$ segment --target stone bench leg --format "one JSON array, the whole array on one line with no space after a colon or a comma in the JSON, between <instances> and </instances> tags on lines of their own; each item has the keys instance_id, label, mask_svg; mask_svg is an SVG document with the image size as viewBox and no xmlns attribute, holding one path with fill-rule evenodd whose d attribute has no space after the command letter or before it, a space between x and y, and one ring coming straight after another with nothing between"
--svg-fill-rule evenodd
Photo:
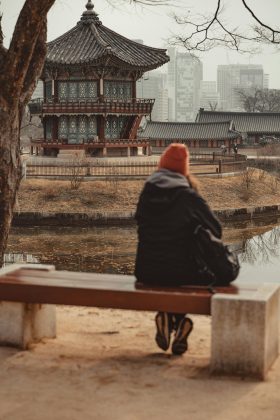
<instances>
[{"instance_id":1,"label":"stone bench leg","mask_svg":"<svg viewBox=\"0 0 280 420\"><path fill-rule=\"evenodd\" d=\"M55 305L51 305L29 304L13 302L0 302L0 345L14 346L26 350L31 343L39 341L43 338L56 338L56 310Z\"/></svg>"},{"instance_id":2,"label":"stone bench leg","mask_svg":"<svg viewBox=\"0 0 280 420\"><path fill-rule=\"evenodd\" d=\"M242 295L236 295L218 294L213 296L211 305L212 319L211 371L217 373L236 374L244 376L253 376L261 379L265 379L267 373L272 364L278 356L279 352L279 286L274 284L261 284L257 291L245 293Z\"/></svg>"}]
</instances>

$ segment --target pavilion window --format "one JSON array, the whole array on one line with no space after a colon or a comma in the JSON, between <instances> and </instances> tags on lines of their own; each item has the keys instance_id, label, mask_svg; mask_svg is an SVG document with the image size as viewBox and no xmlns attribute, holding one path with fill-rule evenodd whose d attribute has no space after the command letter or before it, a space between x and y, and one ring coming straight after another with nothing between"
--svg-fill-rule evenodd
<instances>
[{"instance_id":1,"label":"pavilion window","mask_svg":"<svg viewBox=\"0 0 280 420\"><path fill-rule=\"evenodd\" d=\"M66 139L68 136L68 117L64 116L63 116L59 118L58 132L59 138L60 139Z\"/></svg>"},{"instance_id":2,"label":"pavilion window","mask_svg":"<svg viewBox=\"0 0 280 420\"><path fill-rule=\"evenodd\" d=\"M69 143L81 143L90 139L97 135L97 129L96 116L91 116L89 117L82 115L78 116L61 116L59 119L59 130L58 128L59 135L59 139L68 139Z\"/></svg>"},{"instance_id":3,"label":"pavilion window","mask_svg":"<svg viewBox=\"0 0 280 420\"><path fill-rule=\"evenodd\" d=\"M116 138L120 138L121 134L122 131L125 125L127 118L128 117L122 116L118 117L114 116L109 116L106 121L105 128L105 137L108 138L114 139Z\"/></svg>"},{"instance_id":4,"label":"pavilion window","mask_svg":"<svg viewBox=\"0 0 280 420\"><path fill-rule=\"evenodd\" d=\"M97 83L96 81L94 82L88 82L87 85L87 89L88 97L91 98L97 98Z\"/></svg>"},{"instance_id":5,"label":"pavilion window","mask_svg":"<svg viewBox=\"0 0 280 420\"><path fill-rule=\"evenodd\" d=\"M52 98L52 81L48 81L46 82L45 83L45 99L47 100L51 100Z\"/></svg>"},{"instance_id":6,"label":"pavilion window","mask_svg":"<svg viewBox=\"0 0 280 420\"><path fill-rule=\"evenodd\" d=\"M112 99L120 99L118 100L131 99L132 97L132 82L120 81L110 81L106 80L108 81L104 81L104 94L105 98Z\"/></svg>"},{"instance_id":7,"label":"pavilion window","mask_svg":"<svg viewBox=\"0 0 280 420\"><path fill-rule=\"evenodd\" d=\"M79 98L84 99L87 97L86 90L86 83L84 82L80 82L79 85Z\"/></svg>"},{"instance_id":8,"label":"pavilion window","mask_svg":"<svg viewBox=\"0 0 280 420\"><path fill-rule=\"evenodd\" d=\"M58 92L59 100L67 100L68 98L68 86L66 82L59 82L58 85Z\"/></svg>"},{"instance_id":9,"label":"pavilion window","mask_svg":"<svg viewBox=\"0 0 280 420\"><path fill-rule=\"evenodd\" d=\"M90 99L97 98L97 81L92 81L70 82L64 82L60 81L58 84L59 101L64 101L71 100L69 101L78 100L85 100Z\"/></svg>"},{"instance_id":10,"label":"pavilion window","mask_svg":"<svg viewBox=\"0 0 280 420\"><path fill-rule=\"evenodd\" d=\"M94 116L90 116L88 119L88 138L93 138L97 133L97 126L96 117Z\"/></svg>"},{"instance_id":11,"label":"pavilion window","mask_svg":"<svg viewBox=\"0 0 280 420\"><path fill-rule=\"evenodd\" d=\"M52 138L52 134L53 122L51 118L47 118L45 124L45 128L46 138L47 140L51 140Z\"/></svg>"},{"instance_id":12,"label":"pavilion window","mask_svg":"<svg viewBox=\"0 0 280 420\"><path fill-rule=\"evenodd\" d=\"M74 82L70 82L69 85L69 98L70 100L74 100L78 98L78 83Z\"/></svg>"}]
</instances>

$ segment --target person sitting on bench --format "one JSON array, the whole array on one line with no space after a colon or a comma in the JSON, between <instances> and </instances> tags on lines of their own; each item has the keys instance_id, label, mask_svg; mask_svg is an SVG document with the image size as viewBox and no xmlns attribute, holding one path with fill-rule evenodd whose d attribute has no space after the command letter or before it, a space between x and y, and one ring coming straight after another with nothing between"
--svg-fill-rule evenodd
<instances>
[{"instance_id":1,"label":"person sitting on bench","mask_svg":"<svg viewBox=\"0 0 280 420\"><path fill-rule=\"evenodd\" d=\"M208 285L212 281L206 276L202 276L198 269L193 253L193 237L196 226L201 225L212 232L216 237L221 238L222 234L221 225L204 200L198 193L196 179L190 174L189 157L189 151L185 145L172 143L161 156L158 169L148 178L140 195L136 213L136 217L138 228L138 244L135 265L135 274L137 281L145 286L165 286L173 287L185 285ZM157 345L165 351L169 348L172 331L175 335L172 345L172 353L177 355L185 353L188 348L187 339L193 327L193 321L184 314L177 314L158 312L155 318L157 332L155 337Z\"/></svg>"}]
</instances>

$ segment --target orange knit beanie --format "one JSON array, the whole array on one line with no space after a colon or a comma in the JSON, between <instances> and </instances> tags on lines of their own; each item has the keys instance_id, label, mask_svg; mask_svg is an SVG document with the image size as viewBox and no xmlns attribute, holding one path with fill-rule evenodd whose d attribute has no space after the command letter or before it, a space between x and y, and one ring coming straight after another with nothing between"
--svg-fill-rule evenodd
<instances>
[{"instance_id":1,"label":"orange knit beanie","mask_svg":"<svg viewBox=\"0 0 280 420\"><path fill-rule=\"evenodd\" d=\"M183 144L175 143L171 143L163 153L160 159L159 164L159 169L164 168L176 172L180 173L186 177L189 173L189 152L187 147Z\"/></svg>"}]
</instances>

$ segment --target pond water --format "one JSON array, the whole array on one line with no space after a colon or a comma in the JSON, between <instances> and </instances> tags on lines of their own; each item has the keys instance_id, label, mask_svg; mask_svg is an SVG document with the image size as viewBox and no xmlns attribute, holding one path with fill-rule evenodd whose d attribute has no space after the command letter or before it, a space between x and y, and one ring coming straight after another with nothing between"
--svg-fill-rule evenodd
<instances>
[{"instance_id":1,"label":"pond water","mask_svg":"<svg viewBox=\"0 0 280 420\"><path fill-rule=\"evenodd\" d=\"M65 270L95 272L119 273L132 274L133 272L137 240L136 227L106 227L84 228L13 228L10 237L6 257L6 263L18 262L54 264L58 270ZM237 281L263 281L280 282L280 220L267 220L263 222L255 222L224 225L224 241L229 244L238 253L241 266L241 270Z\"/></svg>"}]
</instances>

